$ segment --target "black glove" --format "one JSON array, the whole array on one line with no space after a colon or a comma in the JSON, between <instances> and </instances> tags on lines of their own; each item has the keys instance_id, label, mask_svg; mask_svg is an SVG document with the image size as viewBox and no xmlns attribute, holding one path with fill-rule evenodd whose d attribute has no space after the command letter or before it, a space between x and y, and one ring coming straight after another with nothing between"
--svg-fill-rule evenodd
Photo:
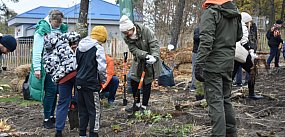
<instances>
[{"instance_id":1,"label":"black glove","mask_svg":"<svg viewBox=\"0 0 285 137\"><path fill-rule=\"evenodd\" d=\"M201 65L200 64L196 64L195 67L195 77L198 81L203 82L206 80L203 78L203 69Z\"/></svg>"}]
</instances>

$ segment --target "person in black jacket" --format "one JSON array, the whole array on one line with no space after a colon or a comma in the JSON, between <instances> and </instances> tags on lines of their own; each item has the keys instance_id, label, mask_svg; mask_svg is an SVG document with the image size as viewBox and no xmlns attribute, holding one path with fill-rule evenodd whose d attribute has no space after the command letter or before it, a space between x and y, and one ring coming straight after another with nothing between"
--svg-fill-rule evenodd
<instances>
[{"instance_id":1,"label":"person in black jacket","mask_svg":"<svg viewBox=\"0 0 285 137\"><path fill-rule=\"evenodd\" d=\"M280 29L284 21L278 20L276 22L270 30L268 30L266 36L268 40L268 44L270 48L270 54L267 60L267 66L265 66L269 69L270 68L270 64L274 57L275 59L275 67L278 68L279 66L279 60L280 52L282 47L283 41L281 38L280 31Z\"/></svg>"},{"instance_id":2,"label":"person in black jacket","mask_svg":"<svg viewBox=\"0 0 285 137\"><path fill-rule=\"evenodd\" d=\"M197 89L196 88L195 81L196 83L195 74L195 69L194 67L196 63L194 62L196 62L196 58L199 46L200 39L199 36L199 27L197 27L196 29L195 27L193 39L194 43L192 53L192 76L191 85L189 91L189 92L193 92Z\"/></svg>"},{"instance_id":3,"label":"person in black jacket","mask_svg":"<svg viewBox=\"0 0 285 137\"><path fill-rule=\"evenodd\" d=\"M77 69L76 82L76 88L78 92L78 100L79 122L79 136L86 136L86 131L89 122L89 136L94 137L98 136L99 127L100 121L100 103L99 92L101 88L101 83L106 83L106 59L104 49L101 44L106 42L108 34L106 28L103 26L95 26L92 30L91 37L88 36L80 41L78 48L76 52L76 60L78 65Z\"/></svg>"}]
</instances>

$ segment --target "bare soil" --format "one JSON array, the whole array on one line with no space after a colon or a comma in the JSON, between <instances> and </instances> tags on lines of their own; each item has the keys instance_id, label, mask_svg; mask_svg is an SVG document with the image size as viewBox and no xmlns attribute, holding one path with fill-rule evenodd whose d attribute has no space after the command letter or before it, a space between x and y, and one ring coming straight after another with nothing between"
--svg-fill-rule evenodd
<instances>
[{"instance_id":1,"label":"bare soil","mask_svg":"<svg viewBox=\"0 0 285 137\"><path fill-rule=\"evenodd\" d=\"M210 120L207 114L207 107L192 107L186 108L181 111L175 110L175 105L181 103L195 101L195 94L183 90L184 84L179 85L181 86L169 88L160 88L153 90L149 104L151 112L138 113L132 117L125 114L125 106L122 105L122 95L117 95L114 106L108 106L106 100L102 100L102 110L101 125L99 135L102 136L173 136L209 136L211 131ZM285 136L285 92L284 88L285 78L285 69L281 67L278 73L272 69L269 74L260 68L256 83L256 92L265 96L263 100L252 100L247 97L247 91L242 96L232 99L236 112L238 131L238 135L242 137L257 137L255 136L280 137ZM42 127L43 119L42 107L41 103L34 103L24 106L19 104L19 101L2 101L0 104L0 119L7 119L7 123L12 127L9 131L0 132L0 136L11 136L19 136L23 137L30 136L38 136L47 137L54 136L55 130L53 129L49 130ZM69 129L68 120L63 135L67 137L74 137L78 136L78 131ZM21 96L20 93L5 91L0 91L0 98L9 97ZM7 72L1 73L2 83L8 82L14 77ZM132 102L132 96L128 95L129 102L127 107L131 106ZM177 83L182 82L177 80Z\"/></svg>"}]
</instances>

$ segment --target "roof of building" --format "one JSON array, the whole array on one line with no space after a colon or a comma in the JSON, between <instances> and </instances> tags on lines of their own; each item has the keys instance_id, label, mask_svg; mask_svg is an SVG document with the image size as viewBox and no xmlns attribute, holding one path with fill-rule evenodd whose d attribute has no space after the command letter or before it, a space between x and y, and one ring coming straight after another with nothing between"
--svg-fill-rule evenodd
<instances>
[{"instance_id":1,"label":"roof of building","mask_svg":"<svg viewBox=\"0 0 285 137\"><path fill-rule=\"evenodd\" d=\"M115 20L119 20L120 16L119 6L102 0L92 0L91 3L91 5L89 5L89 11L91 11L91 18L94 19L100 19ZM57 9L63 12L66 19L67 18L79 18L80 4L77 4L73 6L68 8L54 7L49 7L41 6L28 11L18 15L13 18L33 18L40 19L44 18L48 15L49 11L53 9ZM88 15L88 19L90 16L90 12Z\"/></svg>"}]
</instances>

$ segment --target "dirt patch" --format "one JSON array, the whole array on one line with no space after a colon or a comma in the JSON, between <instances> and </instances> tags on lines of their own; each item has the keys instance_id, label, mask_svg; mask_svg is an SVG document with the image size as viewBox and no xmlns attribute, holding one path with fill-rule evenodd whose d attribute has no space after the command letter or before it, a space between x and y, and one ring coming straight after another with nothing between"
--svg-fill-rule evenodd
<instances>
[{"instance_id":1,"label":"dirt patch","mask_svg":"<svg viewBox=\"0 0 285 137\"><path fill-rule=\"evenodd\" d=\"M126 114L124 110L125 108L122 104L122 95L117 95L115 105L111 106L106 105L106 100L101 101L103 109L102 113L100 133L101 136L209 136L211 131L210 124L210 120L207 114L207 108L199 107L192 107L179 111L175 110L175 104L190 101L195 101L194 93L190 93L183 90L184 85L182 83L179 87L173 88L160 88L153 91L151 95L150 104L150 111L144 112L144 115L139 113L131 117ZM285 93L284 89L285 77L285 69L281 68L277 74L277 71L273 71L268 74L264 71L260 69L256 84L256 91L260 94L264 95L266 99L258 100L253 100L249 99L245 96L233 99L233 104L235 108L238 128L238 134L243 137L266 136L271 136L280 137L285 135L285 117L284 113L285 109ZM54 136L54 129L50 130L42 128L43 116L41 103L22 105L18 102L14 102L0 101L0 119L7 119L7 123L11 125L11 129L0 134L7 133L13 134L16 136L40 136L47 137ZM78 136L78 132L76 130L70 131L68 121L67 122L64 133L64 136L72 137ZM1 91L0 95L11 95L8 97L19 96L21 95L18 93ZM128 95L128 107L131 106L131 95ZM9 77L9 74L4 73L6 77L5 79L14 79ZM3 79L3 74L0 75Z\"/></svg>"}]
</instances>

